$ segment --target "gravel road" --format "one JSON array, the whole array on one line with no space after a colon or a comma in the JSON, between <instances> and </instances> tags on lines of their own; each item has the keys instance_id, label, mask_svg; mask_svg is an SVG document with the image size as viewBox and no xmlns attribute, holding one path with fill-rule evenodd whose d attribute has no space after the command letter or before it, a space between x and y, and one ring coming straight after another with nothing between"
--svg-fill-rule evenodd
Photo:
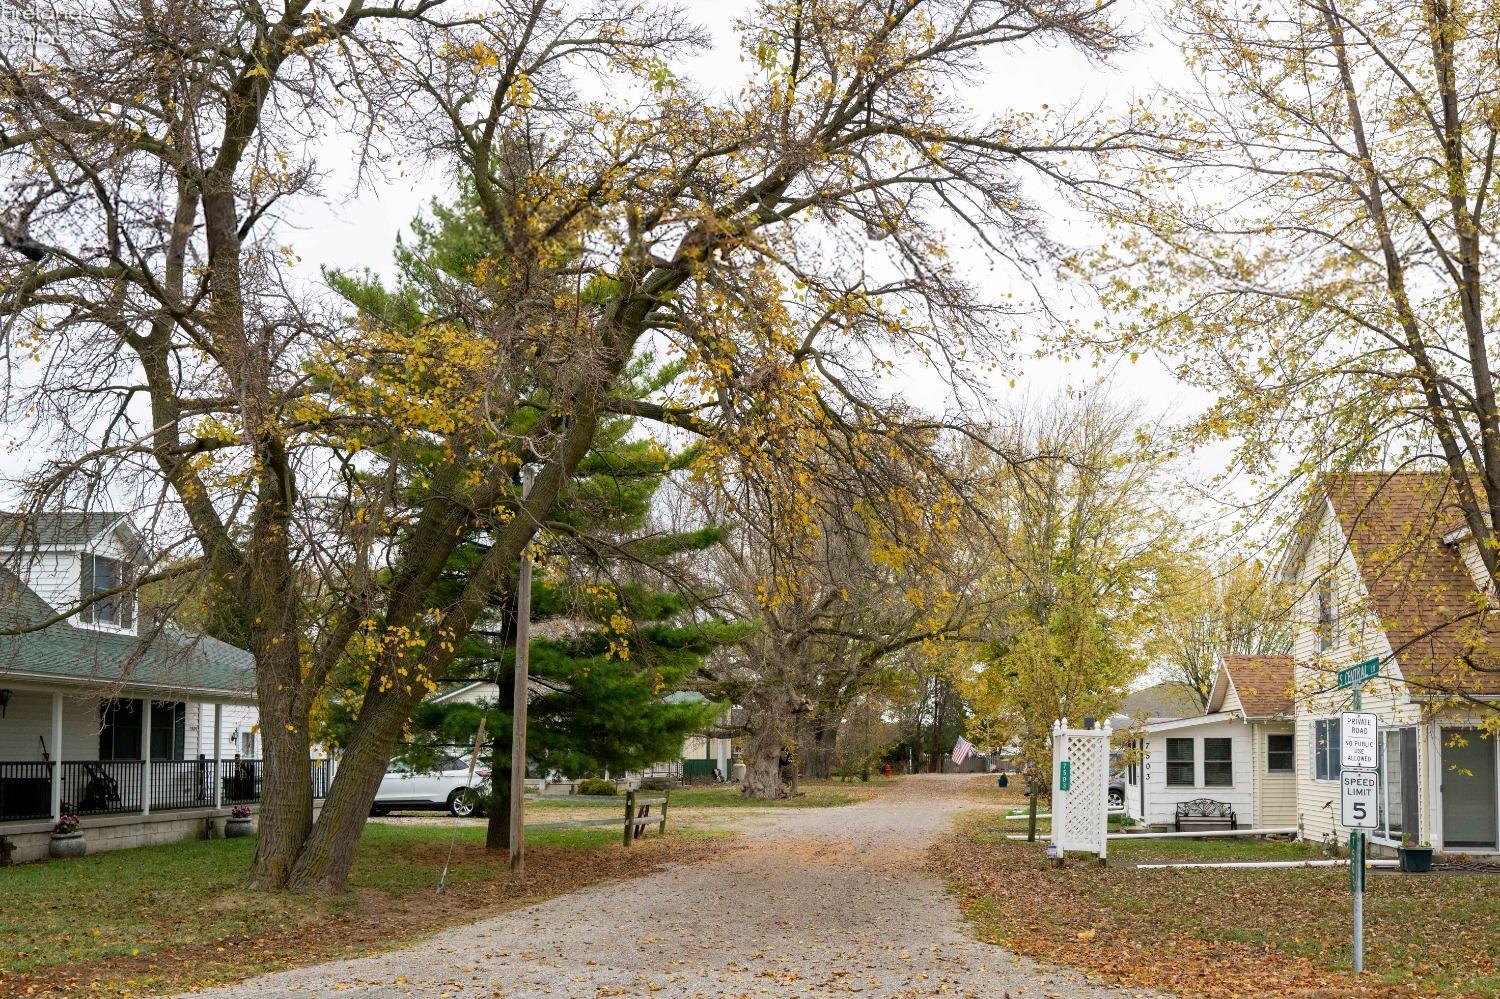
<instances>
[{"instance_id":1,"label":"gravel road","mask_svg":"<svg viewBox=\"0 0 1500 999\"><path fill-rule=\"evenodd\" d=\"M910 777L870 801L843 807L763 813L740 820L744 833L715 863L672 868L642 879L601 885L441 933L416 946L379 955L282 972L196 995L230 997L392 996L579 997L626 996L705 997L937 996L1039 999L1043 996L1121 999L1132 991L1090 984L1075 972L1044 967L970 938L955 904L937 880L922 872L922 852L947 826L954 812L975 806L963 796L965 777Z\"/></svg>"}]
</instances>

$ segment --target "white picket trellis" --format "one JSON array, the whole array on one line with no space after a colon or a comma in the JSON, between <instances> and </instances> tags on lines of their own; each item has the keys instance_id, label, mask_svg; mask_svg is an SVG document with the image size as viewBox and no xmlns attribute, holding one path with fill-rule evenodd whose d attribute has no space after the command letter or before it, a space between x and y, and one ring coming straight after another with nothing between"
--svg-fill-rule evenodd
<instances>
[{"instance_id":1,"label":"white picket trellis","mask_svg":"<svg viewBox=\"0 0 1500 999\"><path fill-rule=\"evenodd\" d=\"M1070 729L1065 718L1055 722L1053 729L1053 763L1051 841L1060 856L1067 851L1096 853L1102 861L1107 856L1108 790L1111 728L1107 722L1101 727L1090 729Z\"/></svg>"}]
</instances>

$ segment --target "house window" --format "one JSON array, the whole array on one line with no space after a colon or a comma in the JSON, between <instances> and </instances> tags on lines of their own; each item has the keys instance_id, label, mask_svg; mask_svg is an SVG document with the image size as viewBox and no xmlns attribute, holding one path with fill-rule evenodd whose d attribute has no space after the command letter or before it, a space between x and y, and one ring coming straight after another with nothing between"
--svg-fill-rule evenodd
<instances>
[{"instance_id":1,"label":"house window","mask_svg":"<svg viewBox=\"0 0 1500 999\"><path fill-rule=\"evenodd\" d=\"M1338 718L1314 720L1313 741L1314 776L1316 780L1337 781L1340 776L1340 743L1339 722Z\"/></svg>"},{"instance_id":2,"label":"house window","mask_svg":"<svg viewBox=\"0 0 1500 999\"><path fill-rule=\"evenodd\" d=\"M107 702L101 709L99 748L99 760L142 760L143 720L142 701L131 699ZM150 739L151 759L173 760L185 758L186 706L183 702L153 701Z\"/></svg>"},{"instance_id":3,"label":"house window","mask_svg":"<svg viewBox=\"0 0 1500 999\"><path fill-rule=\"evenodd\" d=\"M239 752L242 757L248 759L252 759L256 758L256 733L253 731L242 731L239 736Z\"/></svg>"},{"instance_id":4,"label":"house window","mask_svg":"<svg viewBox=\"0 0 1500 999\"><path fill-rule=\"evenodd\" d=\"M128 629L133 623L134 600L131 591L111 592L129 586L132 580L131 568L126 562L85 553L81 561L81 602L86 602L102 593L110 594L98 598L83 608L80 616L83 623L102 624Z\"/></svg>"},{"instance_id":5,"label":"house window","mask_svg":"<svg viewBox=\"0 0 1500 999\"><path fill-rule=\"evenodd\" d=\"M1228 787L1233 785L1232 739L1223 737L1204 738L1204 777L1203 782L1205 786Z\"/></svg>"},{"instance_id":6,"label":"house window","mask_svg":"<svg viewBox=\"0 0 1500 999\"><path fill-rule=\"evenodd\" d=\"M1294 736L1289 733L1269 733L1266 739L1266 772L1282 774L1295 772L1294 746Z\"/></svg>"},{"instance_id":7,"label":"house window","mask_svg":"<svg viewBox=\"0 0 1500 999\"><path fill-rule=\"evenodd\" d=\"M141 702L136 699L105 702L101 710L98 759L103 760L141 760Z\"/></svg>"},{"instance_id":8,"label":"house window","mask_svg":"<svg viewBox=\"0 0 1500 999\"><path fill-rule=\"evenodd\" d=\"M1317 587L1318 612L1317 623L1319 650L1324 652L1336 645L1336 617L1332 584L1331 579L1326 576L1319 580Z\"/></svg>"},{"instance_id":9,"label":"house window","mask_svg":"<svg viewBox=\"0 0 1500 999\"><path fill-rule=\"evenodd\" d=\"M1166 782L1167 786L1194 786L1194 740L1190 738L1167 738Z\"/></svg>"}]
</instances>

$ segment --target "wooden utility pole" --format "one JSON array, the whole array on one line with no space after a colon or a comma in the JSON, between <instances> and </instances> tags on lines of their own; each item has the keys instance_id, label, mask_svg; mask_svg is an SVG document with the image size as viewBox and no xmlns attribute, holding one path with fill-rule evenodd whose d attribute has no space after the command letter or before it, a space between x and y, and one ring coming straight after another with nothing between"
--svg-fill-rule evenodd
<instances>
[{"instance_id":1,"label":"wooden utility pole","mask_svg":"<svg viewBox=\"0 0 1500 999\"><path fill-rule=\"evenodd\" d=\"M523 816L526 770L526 735L529 677L529 631L531 608L532 561L530 543L521 554L517 591L514 686L512 714L512 734L510 800L509 858L511 870L518 876L524 876L524 821ZM523 502L529 494L535 472L531 466L523 466L521 472L523 488ZM523 509L522 516L530 515Z\"/></svg>"}]
</instances>

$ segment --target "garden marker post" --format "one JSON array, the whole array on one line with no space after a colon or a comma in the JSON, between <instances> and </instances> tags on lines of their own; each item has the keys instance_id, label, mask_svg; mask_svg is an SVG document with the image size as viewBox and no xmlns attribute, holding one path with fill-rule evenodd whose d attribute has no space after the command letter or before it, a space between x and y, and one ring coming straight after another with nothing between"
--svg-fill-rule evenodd
<instances>
[{"instance_id":1,"label":"garden marker post","mask_svg":"<svg viewBox=\"0 0 1500 999\"><path fill-rule=\"evenodd\" d=\"M1053 728L1053 765L1051 829L1050 840L1060 863L1068 850L1096 853L1101 864L1107 859L1108 788L1111 727L1106 723L1101 727L1069 729L1065 718L1057 721Z\"/></svg>"},{"instance_id":2,"label":"garden marker post","mask_svg":"<svg viewBox=\"0 0 1500 999\"><path fill-rule=\"evenodd\" d=\"M509 808L510 868L519 876L524 875L524 822L523 817L526 769L526 732L529 680L529 630L531 610L532 561L529 541L521 556L517 588L514 685L512 724L511 778ZM523 502L528 497L535 474L535 466L527 465L521 468Z\"/></svg>"}]
</instances>

